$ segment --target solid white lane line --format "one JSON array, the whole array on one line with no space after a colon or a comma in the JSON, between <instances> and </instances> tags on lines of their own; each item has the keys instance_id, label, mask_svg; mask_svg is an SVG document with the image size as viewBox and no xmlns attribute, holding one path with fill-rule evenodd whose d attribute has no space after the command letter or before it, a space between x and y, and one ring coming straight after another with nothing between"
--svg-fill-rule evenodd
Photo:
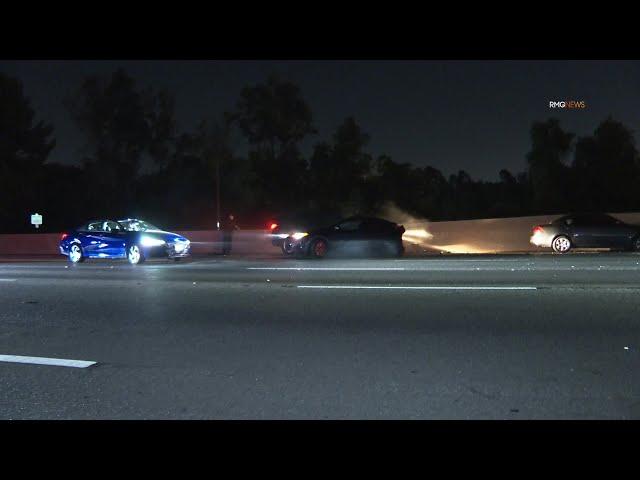
<instances>
[{"instance_id":1,"label":"solid white lane line","mask_svg":"<svg viewBox=\"0 0 640 480\"><path fill-rule=\"evenodd\" d=\"M13 282L17 280L15 279L10 279L0 278L0 282Z\"/></svg>"},{"instance_id":2,"label":"solid white lane line","mask_svg":"<svg viewBox=\"0 0 640 480\"><path fill-rule=\"evenodd\" d=\"M40 357L9 355L0 355L0 362L33 364L42 365L59 366L77 368L86 368L92 365L96 364L96 362L79 360L64 359Z\"/></svg>"},{"instance_id":3,"label":"solid white lane line","mask_svg":"<svg viewBox=\"0 0 640 480\"><path fill-rule=\"evenodd\" d=\"M446 286L362 286L356 285L352 286L344 285L298 285L297 288L318 289L381 289L404 290L537 290L539 287L529 286Z\"/></svg>"},{"instance_id":4,"label":"solid white lane line","mask_svg":"<svg viewBox=\"0 0 640 480\"><path fill-rule=\"evenodd\" d=\"M356 267L290 267L247 267L248 270L283 270L306 271L405 271L405 268L395 267L364 267L362 268Z\"/></svg>"}]
</instances>

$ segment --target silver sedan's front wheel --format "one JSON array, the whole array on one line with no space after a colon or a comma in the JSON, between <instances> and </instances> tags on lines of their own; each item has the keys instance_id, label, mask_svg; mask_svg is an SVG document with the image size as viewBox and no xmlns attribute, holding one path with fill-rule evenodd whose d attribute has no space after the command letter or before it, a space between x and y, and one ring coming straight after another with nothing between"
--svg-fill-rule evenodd
<instances>
[{"instance_id":1,"label":"silver sedan's front wheel","mask_svg":"<svg viewBox=\"0 0 640 480\"><path fill-rule=\"evenodd\" d=\"M139 264L144 262L144 256L138 245L129 245L127 252L127 257L130 264L134 265Z\"/></svg>"},{"instance_id":2,"label":"silver sedan's front wheel","mask_svg":"<svg viewBox=\"0 0 640 480\"><path fill-rule=\"evenodd\" d=\"M84 261L84 257L82 251L81 246L77 244L73 244L70 248L69 253L69 258L70 262L75 263L83 262Z\"/></svg>"},{"instance_id":3,"label":"silver sedan's front wheel","mask_svg":"<svg viewBox=\"0 0 640 480\"><path fill-rule=\"evenodd\" d=\"M571 247L571 243L568 237L564 236L565 235L560 235L553 240L552 245L553 250L558 253L567 253Z\"/></svg>"}]
</instances>

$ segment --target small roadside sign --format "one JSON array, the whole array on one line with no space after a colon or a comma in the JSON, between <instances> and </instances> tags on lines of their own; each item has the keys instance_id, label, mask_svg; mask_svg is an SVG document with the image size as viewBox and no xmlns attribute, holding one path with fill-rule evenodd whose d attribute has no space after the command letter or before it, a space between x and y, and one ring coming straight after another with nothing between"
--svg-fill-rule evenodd
<instances>
[{"instance_id":1,"label":"small roadside sign","mask_svg":"<svg viewBox=\"0 0 640 480\"><path fill-rule=\"evenodd\" d=\"M35 226L37 229L42 223L42 215L41 215L37 213L31 215L31 224Z\"/></svg>"}]
</instances>

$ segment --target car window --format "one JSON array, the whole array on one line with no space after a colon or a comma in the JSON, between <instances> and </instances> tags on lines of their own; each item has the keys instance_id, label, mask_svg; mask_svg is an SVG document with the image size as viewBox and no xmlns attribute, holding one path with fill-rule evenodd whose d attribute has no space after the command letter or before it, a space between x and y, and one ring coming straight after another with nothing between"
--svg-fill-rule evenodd
<instances>
[{"instance_id":1,"label":"car window","mask_svg":"<svg viewBox=\"0 0 640 480\"><path fill-rule=\"evenodd\" d=\"M125 230L130 231L139 231L156 230L160 230L159 228L149 223L142 220L130 219L125 220L119 220L118 222Z\"/></svg>"},{"instance_id":2,"label":"car window","mask_svg":"<svg viewBox=\"0 0 640 480\"><path fill-rule=\"evenodd\" d=\"M116 232L124 230L122 228L117 222L113 221L105 221L103 227L103 231L108 232Z\"/></svg>"},{"instance_id":3,"label":"car window","mask_svg":"<svg viewBox=\"0 0 640 480\"><path fill-rule=\"evenodd\" d=\"M362 229L368 232L385 232L390 230L391 224L387 221L376 219L368 219L363 222Z\"/></svg>"},{"instance_id":4,"label":"car window","mask_svg":"<svg viewBox=\"0 0 640 480\"><path fill-rule=\"evenodd\" d=\"M596 215L593 220L594 224L599 225L615 225L617 222L617 220L610 216L606 215Z\"/></svg>"},{"instance_id":5,"label":"car window","mask_svg":"<svg viewBox=\"0 0 640 480\"><path fill-rule=\"evenodd\" d=\"M362 219L352 219L341 222L338 226L340 230L345 231L354 231L358 230L362 223Z\"/></svg>"},{"instance_id":6,"label":"car window","mask_svg":"<svg viewBox=\"0 0 640 480\"><path fill-rule=\"evenodd\" d=\"M103 221L99 221L97 222L89 223L87 226L86 230L88 231L97 232L102 232L104 223Z\"/></svg>"},{"instance_id":7,"label":"car window","mask_svg":"<svg viewBox=\"0 0 640 480\"><path fill-rule=\"evenodd\" d=\"M584 226L595 226L608 224L607 217L603 215L594 214L592 215L584 215L576 216L574 223L575 225Z\"/></svg>"},{"instance_id":8,"label":"car window","mask_svg":"<svg viewBox=\"0 0 640 480\"><path fill-rule=\"evenodd\" d=\"M608 215L602 214L587 214L583 215L579 215L562 217L559 222L569 225L578 226L599 226L614 225L618 223L616 219Z\"/></svg>"},{"instance_id":9,"label":"car window","mask_svg":"<svg viewBox=\"0 0 640 480\"><path fill-rule=\"evenodd\" d=\"M571 217L569 216L563 216L551 222L553 224L566 224L568 219Z\"/></svg>"},{"instance_id":10,"label":"car window","mask_svg":"<svg viewBox=\"0 0 640 480\"><path fill-rule=\"evenodd\" d=\"M580 226L589 226L594 224L594 220L593 216L589 215L576 215L572 216L567 216L564 221L565 225Z\"/></svg>"}]
</instances>

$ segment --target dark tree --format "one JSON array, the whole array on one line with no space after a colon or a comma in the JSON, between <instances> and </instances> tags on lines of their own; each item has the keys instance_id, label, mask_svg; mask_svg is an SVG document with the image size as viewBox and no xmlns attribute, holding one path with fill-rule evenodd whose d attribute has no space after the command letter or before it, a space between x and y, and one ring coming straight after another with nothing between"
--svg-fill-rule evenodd
<instances>
[{"instance_id":1,"label":"dark tree","mask_svg":"<svg viewBox=\"0 0 640 480\"><path fill-rule=\"evenodd\" d=\"M298 203L302 200L305 186L306 161L300 154L298 145L308 135L314 133L311 109L304 100L298 87L292 83L271 76L265 84L243 88L234 118L250 145L249 159L255 174L253 187L257 196L257 201L268 208L284 208Z\"/></svg>"},{"instance_id":2,"label":"dark tree","mask_svg":"<svg viewBox=\"0 0 640 480\"><path fill-rule=\"evenodd\" d=\"M580 138L576 145L575 156L573 164L573 184L575 196L575 205L582 210L595 210L622 211L640 208L640 195L637 190L637 186L640 179L640 170L638 160L638 152L636 148L633 133L621 123L609 117L599 125L592 136Z\"/></svg>"},{"instance_id":3,"label":"dark tree","mask_svg":"<svg viewBox=\"0 0 640 480\"><path fill-rule=\"evenodd\" d=\"M569 170L565 161L571 150L574 134L566 132L559 126L559 120L553 118L543 122L535 122L531 129L532 150L527 154L529 176L533 192L533 204L537 212L546 213L563 212L570 208L569 191Z\"/></svg>"},{"instance_id":4,"label":"dark tree","mask_svg":"<svg viewBox=\"0 0 640 480\"><path fill-rule=\"evenodd\" d=\"M30 228L28 213L46 213L45 206L42 201L42 191L46 181L42 167L56 142L51 137L54 127L41 121L36 122L35 113L28 99L25 95L20 81L0 73L0 206L0 225L3 230L18 231Z\"/></svg>"},{"instance_id":5,"label":"dark tree","mask_svg":"<svg viewBox=\"0 0 640 480\"><path fill-rule=\"evenodd\" d=\"M143 166L150 168L157 164L166 164L171 153L174 128L172 99L167 92L155 92L150 88L140 89L126 72L120 69L108 78L96 76L87 77L78 90L67 102L68 108L86 140L84 164L91 185L88 194L95 209L114 215L125 215L135 210L135 186Z\"/></svg>"},{"instance_id":6,"label":"dark tree","mask_svg":"<svg viewBox=\"0 0 640 480\"><path fill-rule=\"evenodd\" d=\"M353 118L348 117L338 128L334 134L331 145L325 142L316 145L309 163L309 174L310 188L307 190L311 195L317 208L338 211L361 211L366 206L365 197L365 184L370 173L372 160L371 155L363 151L369 141L369 136L363 132Z\"/></svg>"}]
</instances>

